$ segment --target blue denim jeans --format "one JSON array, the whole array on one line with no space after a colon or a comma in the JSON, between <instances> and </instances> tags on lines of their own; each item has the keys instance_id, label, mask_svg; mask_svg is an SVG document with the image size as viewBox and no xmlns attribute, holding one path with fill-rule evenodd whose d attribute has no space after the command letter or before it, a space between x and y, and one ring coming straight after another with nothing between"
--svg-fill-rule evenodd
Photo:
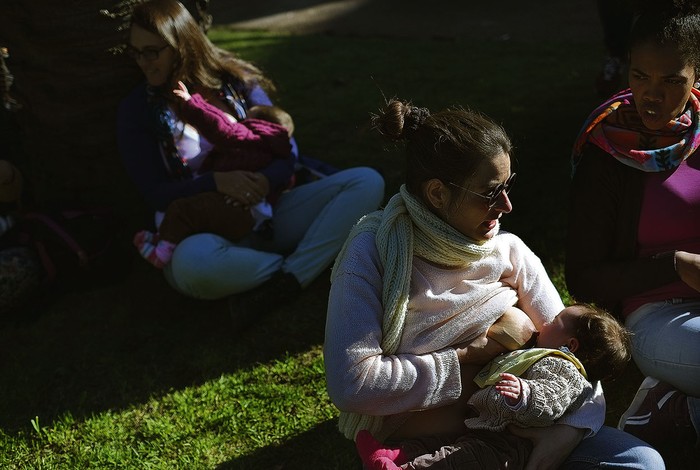
<instances>
[{"instance_id":1,"label":"blue denim jeans","mask_svg":"<svg viewBox=\"0 0 700 470\"><path fill-rule=\"evenodd\" d=\"M688 395L688 401L690 416L696 431L700 436L700 301L690 301L674 303L670 301L664 301L645 304L630 314L626 321L626 325L634 334L632 338L634 360L642 373L668 383Z\"/></svg>"},{"instance_id":2,"label":"blue denim jeans","mask_svg":"<svg viewBox=\"0 0 700 470\"><path fill-rule=\"evenodd\" d=\"M617 469L662 470L666 467L662 458L658 452L646 443L627 433L608 426L603 426L595 436L585 439L574 449L561 468L569 470Z\"/></svg>"},{"instance_id":3,"label":"blue denim jeans","mask_svg":"<svg viewBox=\"0 0 700 470\"><path fill-rule=\"evenodd\" d=\"M254 234L237 243L233 243L217 235L207 233L190 236L178 245L169 264L164 271L167 280L176 290L191 297L203 299L217 299L252 289L267 280L278 270L293 274L304 288L332 263L352 227L360 217L378 208L384 198L384 182L380 174L371 168L359 167L338 172L311 183L305 184L282 194L275 207L273 217L274 236L269 240Z\"/></svg>"}]
</instances>

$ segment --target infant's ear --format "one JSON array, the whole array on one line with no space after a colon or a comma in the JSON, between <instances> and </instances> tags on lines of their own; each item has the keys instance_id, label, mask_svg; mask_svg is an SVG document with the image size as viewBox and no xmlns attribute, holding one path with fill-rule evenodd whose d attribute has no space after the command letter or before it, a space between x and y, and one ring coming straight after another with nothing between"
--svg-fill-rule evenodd
<instances>
[{"instance_id":1,"label":"infant's ear","mask_svg":"<svg viewBox=\"0 0 700 470\"><path fill-rule=\"evenodd\" d=\"M569 350L571 353L575 353L578 350L579 346L579 342L577 338L571 337L568 341L566 345L566 346Z\"/></svg>"}]
</instances>

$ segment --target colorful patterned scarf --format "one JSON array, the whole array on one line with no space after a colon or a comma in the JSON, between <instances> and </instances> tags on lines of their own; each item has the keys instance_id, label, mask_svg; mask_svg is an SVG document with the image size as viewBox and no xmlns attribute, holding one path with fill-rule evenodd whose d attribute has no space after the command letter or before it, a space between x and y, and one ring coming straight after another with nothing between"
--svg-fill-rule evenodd
<instances>
[{"instance_id":1,"label":"colorful patterned scarf","mask_svg":"<svg viewBox=\"0 0 700 470\"><path fill-rule=\"evenodd\" d=\"M585 122L575 143L572 155L572 175L580 161L584 144L591 142L622 163L642 171L657 172L675 168L684 160L695 152L700 145L700 92L693 87L685 112L670 122L661 130L653 131L645 127L636 109L631 91L627 89L615 95L596 109Z\"/></svg>"},{"instance_id":2,"label":"colorful patterned scarf","mask_svg":"<svg viewBox=\"0 0 700 470\"><path fill-rule=\"evenodd\" d=\"M170 107L161 88L147 86L149 110L163 158L163 162L169 174L176 180L192 179L192 172L187 163L180 155L175 144L175 137L180 131L177 125L178 119ZM227 104L233 116L240 121L247 117L248 106L245 98L246 88L243 82L227 75L223 81L219 94L220 99Z\"/></svg>"}]
</instances>

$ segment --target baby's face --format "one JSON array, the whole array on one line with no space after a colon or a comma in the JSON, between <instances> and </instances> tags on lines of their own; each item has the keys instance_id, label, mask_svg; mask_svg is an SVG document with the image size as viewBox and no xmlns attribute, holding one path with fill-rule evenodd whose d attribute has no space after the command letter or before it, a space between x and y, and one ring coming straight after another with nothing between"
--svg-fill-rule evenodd
<instances>
[{"instance_id":1,"label":"baby's face","mask_svg":"<svg viewBox=\"0 0 700 470\"><path fill-rule=\"evenodd\" d=\"M571 338L575 337L575 332L573 320L581 314L578 307L571 306L564 309L549 323L545 323L541 328L537 340L537 347L557 349L562 346L567 346Z\"/></svg>"}]
</instances>

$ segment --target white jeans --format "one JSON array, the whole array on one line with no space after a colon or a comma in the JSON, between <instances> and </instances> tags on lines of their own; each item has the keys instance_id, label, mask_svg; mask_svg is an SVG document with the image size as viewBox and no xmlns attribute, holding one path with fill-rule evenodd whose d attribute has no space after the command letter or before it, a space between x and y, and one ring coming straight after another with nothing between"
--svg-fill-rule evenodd
<instances>
[{"instance_id":1,"label":"white jeans","mask_svg":"<svg viewBox=\"0 0 700 470\"><path fill-rule=\"evenodd\" d=\"M371 168L359 167L339 172L283 193L275 206L273 218L274 237L267 241L253 234L239 243L232 243L222 237L207 233L190 236L178 245L169 264L164 271L167 280L175 289L188 296L203 299L217 299L252 289L267 280L278 270L293 274L304 288L332 263L352 227L360 217L378 208L384 198L384 182L380 174Z\"/></svg>"}]
</instances>

